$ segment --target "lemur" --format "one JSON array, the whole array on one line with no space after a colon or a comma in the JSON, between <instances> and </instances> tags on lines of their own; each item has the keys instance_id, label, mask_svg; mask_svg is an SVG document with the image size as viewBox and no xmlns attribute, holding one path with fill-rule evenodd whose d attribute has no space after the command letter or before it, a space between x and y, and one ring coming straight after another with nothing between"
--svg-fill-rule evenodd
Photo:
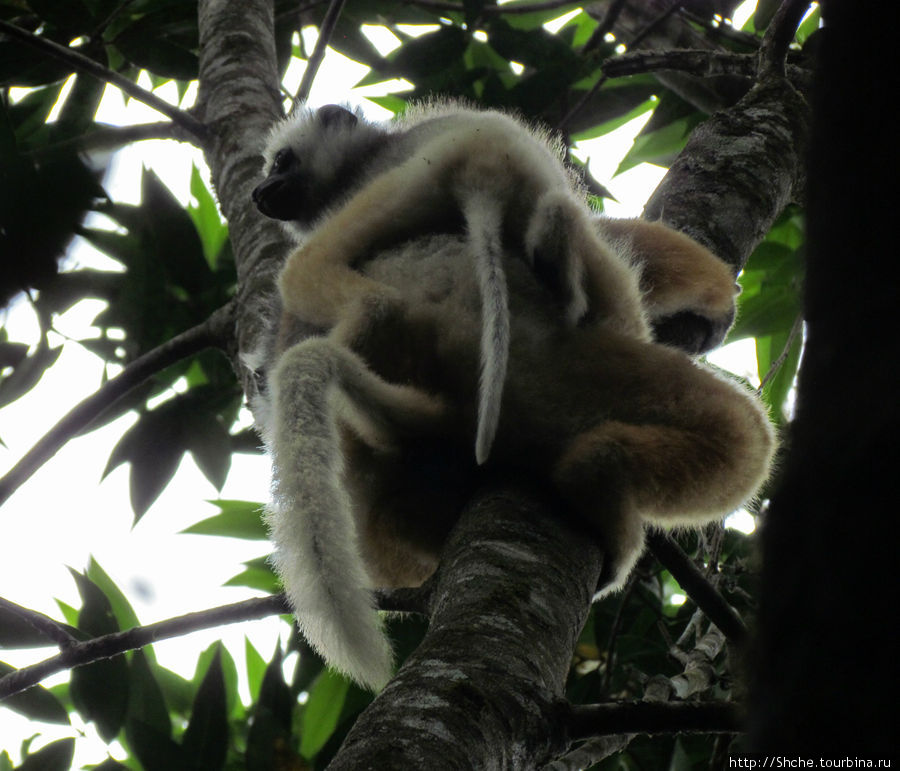
<instances>
[{"instance_id":1,"label":"lemur","mask_svg":"<svg viewBox=\"0 0 900 771\"><path fill-rule=\"evenodd\" d=\"M435 570L441 546L479 476L479 460L467 449L480 427L478 360L483 355L484 245L488 240L509 301L508 363L489 466L517 468L547 480L604 544L606 555L598 598L622 586L643 548L645 523L664 527L697 526L722 517L754 494L768 473L775 441L765 410L751 392L679 351L652 341L650 331L687 312L706 319L711 331L727 327L733 317L735 286L730 269L697 242L658 223L585 218L571 187L552 193L552 204L536 194L519 198L506 185L526 187L524 166L478 186L477 163L456 153L458 144L479 159L498 149L492 121L468 109L434 108L444 127L431 126L427 108L394 140L391 128L366 140L382 148L377 173L357 182L340 151L309 144L307 133L296 146L286 124L275 128L267 155L271 167L280 142L309 154L274 162L275 173L254 192L261 210L287 220L293 194L327 213L288 257L279 282L282 307L268 377L270 404L261 425L273 458L274 496L267 518L276 548L275 563L304 634L329 663L368 687L380 688L391 675L392 655L373 604L370 587L417 586ZM452 233L451 213L431 211L442 205L461 214L469 234ZM317 140L328 142L332 130L315 119ZM471 201L487 202L484 216L472 212ZM411 140L420 124L427 140ZM311 181L325 175L322 190ZM430 227L451 232L428 235Z\"/></svg>"},{"instance_id":2,"label":"lemur","mask_svg":"<svg viewBox=\"0 0 900 771\"><path fill-rule=\"evenodd\" d=\"M364 296L395 297L391 291L352 268L374 250L421 233L465 229L473 246L482 299L481 380L475 453L479 463L486 462L498 421L508 353L509 322L505 281L500 264L503 244L511 241L557 293L570 324L580 321L589 308L582 275L586 254L604 248L590 223L590 212L582 189L561 162L564 148L549 135L499 112L474 110L453 102L430 102L409 109L402 119L388 124L373 123L343 107L330 105L315 111L301 110L273 127L265 151L267 177L252 194L263 214L282 220L304 240L288 258L278 282L285 312L300 315L307 321L329 329L337 322L346 306ZM595 304L615 326L633 325L635 334L648 335L627 265L609 261L598 268L605 273L593 286L602 299Z\"/></svg>"}]
</instances>

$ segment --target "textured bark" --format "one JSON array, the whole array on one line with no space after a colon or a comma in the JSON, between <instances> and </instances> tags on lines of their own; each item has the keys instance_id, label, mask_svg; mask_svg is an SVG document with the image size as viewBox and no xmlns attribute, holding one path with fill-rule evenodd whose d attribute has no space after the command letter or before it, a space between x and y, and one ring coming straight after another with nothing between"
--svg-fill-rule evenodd
<instances>
[{"instance_id":1,"label":"textured bark","mask_svg":"<svg viewBox=\"0 0 900 771\"><path fill-rule=\"evenodd\" d=\"M709 248L738 272L788 203L794 199L795 184L801 179L808 134L808 109L802 96L784 79L773 79L756 85L734 107L714 115L694 131L684 150L646 204L644 216L652 220L658 219L686 233Z\"/></svg>"},{"instance_id":2,"label":"textured bark","mask_svg":"<svg viewBox=\"0 0 900 771\"><path fill-rule=\"evenodd\" d=\"M204 149L221 210L228 222L239 282L237 327L239 352L253 351L257 346L265 319L272 316L267 307L273 295L273 280L286 248L285 236L277 223L264 217L250 203L251 191L261 178L263 141L272 122L281 116L280 79L276 64L272 3L268 0L249 0L236 3L229 0L199 0L200 57L200 86L197 114L207 125L209 133ZM253 392L246 371L238 368L249 396Z\"/></svg>"},{"instance_id":3,"label":"textured bark","mask_svg":"<svg viewBox=\"0 0 900 771\"><path fill-rule=\"evenodd\" d=\"M808 212L808 259L805 294L806 346L800 373L796 415L781 488L774 495L762 539L764 556L757 659L753 676L752 729L754 749L763 753L836 758L892 757L896 752L897 634L890 632L891 601L896 582L896 540L883 532L896 507L896 448L900 419L896 385L900 379L900 344L895 327L900 300L896 252L896 130L891 120L867 112L896 88L896 71L889 59L895 28L879 18L884 8L880 3L847 1L823 5L830 25L823 36L821 70L814 105Z\"/></svg>"},{"instance_id":4,"label":"textured bark","mask_svg":"<svg viewBox=\"0 0 900 771\"><path fill-rule=\"evenodd\" d=\"M561 752L569 742L561 722L565 714L560 701L577 637L585 621L603 557L590 538L561 524L553 503L520 488L500 486L476 496L456 528L446 548L434 590L430 629L421 645L355 725L329 769L370 769L525 769L536 768Z\"/></svg>"}]
</instances>

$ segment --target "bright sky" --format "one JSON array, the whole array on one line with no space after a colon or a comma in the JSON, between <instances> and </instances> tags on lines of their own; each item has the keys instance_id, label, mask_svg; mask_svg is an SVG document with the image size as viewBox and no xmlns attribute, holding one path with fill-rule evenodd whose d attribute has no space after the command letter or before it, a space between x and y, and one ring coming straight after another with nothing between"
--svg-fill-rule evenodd
<instances>
[{"instance_id":1,"label":"bright sky","mask_svg":"<svg viewBox=\"0 0 900 771\"><path fill-rule=\"evenodd\" d=\"M78 607L80 600L66 565L82 571L92 555L127 595L143 624L254 596L250 590L221 587L223 582L241 570L241 562L269 553L267 546L237 540L177 534L191 524L218 512L207 500L219 498L264 501L268 494L268 461L262 456L235 455L225 488L219 494L186 457L172 482L134 529L128 500L128 466L120 466L100 483L100 477L111 449L134 417L126 416L103 428L70 442L3 506L3 559L0 563L0 596L60 619L54 598ZM76 403L94 391L102 381L101 360L72 341L35 389L0 412L0 473L4 473ZM105 185L115 200L139 203L139 171L142 165L154 169L181 201L187 203L191 161L205 171L199 150L173 141L153 140L128 147L116 155ZM607 186L619 201L606 206L610 216L636 216L665 171L647 163L615 178L610 177L648 116L643 116L606 137L579 147L580 157L589 158L592 175ZM160 664L191 677L198 653L217 639L223 639L242 673L245 634L264 657L270 656L284 627L274 618L159 642L154 647ZM372 117L385 117L387 113L363 98L397 89L397 83L352 90L366 69L329 50L309 100L313 106L339 101L361 104ZM40 729L45 735L33 748L74 733L68 727L35 725L9 710L0 708L0 748L19 760L19 743ZM108 87L96 119L117 125L160 120L158 113L131 99L127 104L118 90ZM85 300L58 319L54 328L70 340L93 336L91 322L104 304ZM35 343L38 328L28 305L21 302L0 316L12 340ZM752 342L717 355L715 362L748 376L754 369ZM81 241L72 247L66 267L87 266L109 269L116 265ZM103 761L106 744L99 739L76 742L75 766ZM14 667L34 662L57 652L48 650L4 651L2 656ZM298 86L304 64L294 61L285 82L292 92ZM370 30L376 46L394 45L387 30ZM173 103L178 97L171 82L155 92ZM303 37L311 51L316 31L306 30ZM95 738L93 727L76 724L75 728ZM44 681L45 686L66 679L61 675ZM196 93L190 89L184 107ZM52 345L64 340L53 334Z\"/></svg>"}]
</instances>

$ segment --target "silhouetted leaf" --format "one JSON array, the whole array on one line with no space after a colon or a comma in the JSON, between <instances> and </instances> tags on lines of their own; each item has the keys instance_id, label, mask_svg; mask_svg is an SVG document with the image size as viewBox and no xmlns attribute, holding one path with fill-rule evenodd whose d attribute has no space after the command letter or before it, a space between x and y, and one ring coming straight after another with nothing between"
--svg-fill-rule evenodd
<instances>
[{"instance_id":1,"label":"silhouetted leaf","mask_svg":"<svg viewBox=\"0 0 900 771\"><path fill-rule=\"evenodd\" d=\"M221 663L221 651L217 649L197 692L193 705L191 717L182 739L181 745L192 767L208 769L213 771L224 766L228 741L228 728L225 681Z\"/></svg>"},{"instance_id":2,"label":"silhouetted leaf","mask_svg":"<svg viewBox=\"0 0 900 771\"><path fill-rule=\"evenodd\" d=\"M39 685L35 685L22 692L6 698L2 702L4 707L14 711L32 720L53 723L70 724L69 714L60 702L51 692ZM16 669L4 662L0 662L0 678ZM0 629L5 621L0 617Z\"/></svg>"},{"instance_id":3,"label":"silhouetted leaf","mask_svg":"<svg viewBox=\"0 0 900 771\"><path fill-rule=\"evenodd\" d=\"M70 771L75 747L75 739L67 738L50 743L37 752L28 755L15 771Z\"/></svg>"}]
</instances>

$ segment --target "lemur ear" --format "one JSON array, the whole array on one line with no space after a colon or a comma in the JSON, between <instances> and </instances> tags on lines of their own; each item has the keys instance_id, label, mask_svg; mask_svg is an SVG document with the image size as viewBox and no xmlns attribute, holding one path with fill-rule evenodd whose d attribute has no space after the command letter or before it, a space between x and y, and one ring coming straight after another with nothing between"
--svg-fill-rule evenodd
<instances>
[{"instance_id":1,"label":"lemur ear","mask_svg":"<svg viewBox=\"0 0 900 771\"><path fill-rule=\"evenodd\" d=\"M352 128L358 123L358 119L356 115L340 105L326 105L318 109L317 114L321 121L323 126L330 128Z\"/></svg>"}]
</instances>

